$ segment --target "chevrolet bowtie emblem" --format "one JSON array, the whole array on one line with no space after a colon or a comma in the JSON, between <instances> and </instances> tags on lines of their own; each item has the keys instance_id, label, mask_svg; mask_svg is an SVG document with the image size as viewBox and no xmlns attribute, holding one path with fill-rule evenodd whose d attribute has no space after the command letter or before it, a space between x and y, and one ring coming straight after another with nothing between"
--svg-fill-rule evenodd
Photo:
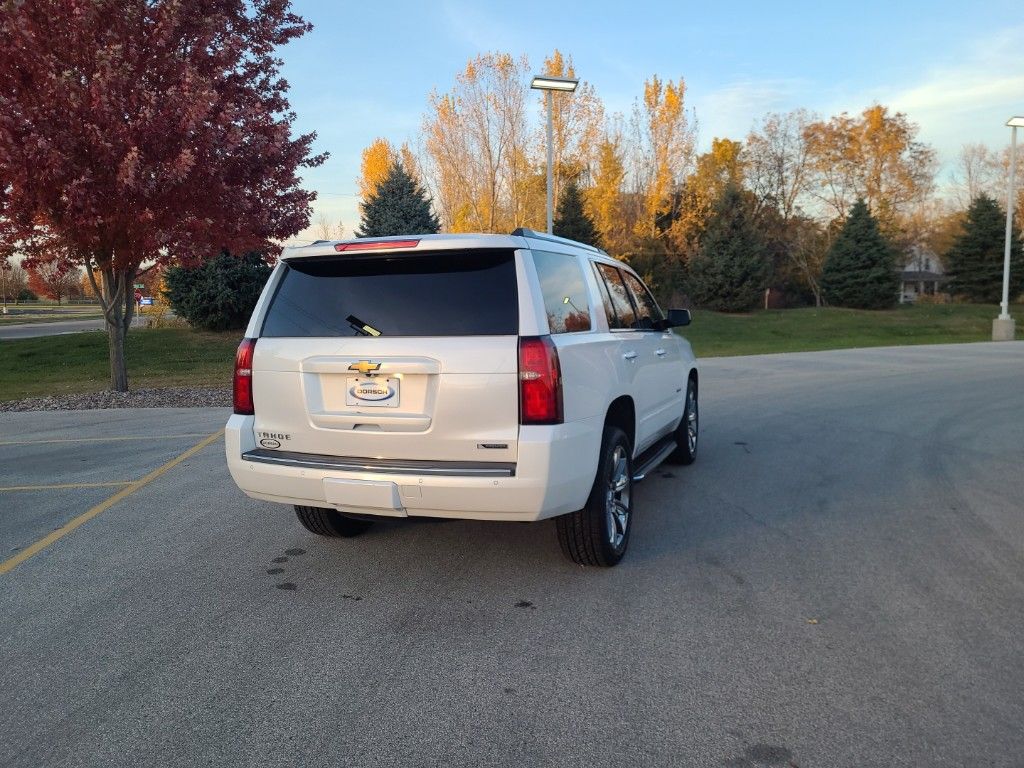
<instances>
[{"instance_id":1,"label":"chevrolet bowtie emblem","mask_svg":"<svg viewBox=\"0 0 1024 768\"><path fill-rule=\"evenodd\" d=\"M374 371L378 371L381 367L381 363L376 363L366 360L362 360L349 365L349 370L357 371L365 375L367 375Z\"/></svg>"}]
</instances>

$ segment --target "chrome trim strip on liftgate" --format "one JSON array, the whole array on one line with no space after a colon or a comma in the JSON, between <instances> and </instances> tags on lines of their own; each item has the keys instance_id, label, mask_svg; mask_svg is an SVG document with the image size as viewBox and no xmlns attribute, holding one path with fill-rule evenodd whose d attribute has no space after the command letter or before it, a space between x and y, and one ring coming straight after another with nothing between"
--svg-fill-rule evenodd
<instances>
[{"instance_id":1,"label":"chrome trim strip on liftgate","mask_svg":"<svg viewBox=\"0 0 1024 768\"><path fill-rule=\"evenodd\" d=\"M515 463L493 462L443 462L412 460L384 460L323 455L262 449L255 449L242 454L243 460L274 465L337 471L366 472L388 474L438 476L507 477L515 476Z\"/></svg>"}]
</instances>

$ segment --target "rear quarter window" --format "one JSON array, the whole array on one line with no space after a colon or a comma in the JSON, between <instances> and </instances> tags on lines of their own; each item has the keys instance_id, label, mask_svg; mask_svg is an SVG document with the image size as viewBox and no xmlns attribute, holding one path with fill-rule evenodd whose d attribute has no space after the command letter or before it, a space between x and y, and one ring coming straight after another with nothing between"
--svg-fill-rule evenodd
<instances>
[{"instance_id":1,"label":"rear quarter window","mask_svg":"<svg viewBox=\"0 0 1024 768\"><path fill-rule=\"evenodd\" d=\"M261 335L265 337L425 336L465 336L516 335L518 331L518 298L514 254L512 250L481 250L477 251L440 251L411 254L344 255L289 260L266 314Z\"/></svg>"},{"instance_id":2,"label":"rear quarter window","mask_svg":"<svg viewBox=\"0 0 1024 768\"><path fill-rule=\"evenodd\" d=\"M591 321L588 294L581 265L575 256L567 254L539 251L532 251L551 334L586 331L591 330Z\"/></svg>"}]
</instances>

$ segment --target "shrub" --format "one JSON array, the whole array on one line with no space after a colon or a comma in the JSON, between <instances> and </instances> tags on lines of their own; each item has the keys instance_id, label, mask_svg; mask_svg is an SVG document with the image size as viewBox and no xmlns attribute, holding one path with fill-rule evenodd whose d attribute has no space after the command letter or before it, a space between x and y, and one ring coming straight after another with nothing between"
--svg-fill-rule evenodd
<instances>
[{"instance_id":1,"label":"shrub","mask_svg":"<svg viewBox=\"0 0 1024 768\"><path fill-rule=\"evenodd\" d=\"M260 253L248 253L237 257L224 252L216 257L194 268L172 267L166 270L164 295L177 315L186 319L192 327L214 331L244 328L272 270Z\"/></svg>"},{"instance_id":2,"label":"shrub","mask_svg":"<svg viewBox=\"0 0 1024 768\"><path fill-rule=\"evenodd\" d=\"M915 300L915 304L926 305L939 305L952 303L951 296L947 293L941 293L929 294L922 294L917 296Z\"/></svg>"}]
</instances>

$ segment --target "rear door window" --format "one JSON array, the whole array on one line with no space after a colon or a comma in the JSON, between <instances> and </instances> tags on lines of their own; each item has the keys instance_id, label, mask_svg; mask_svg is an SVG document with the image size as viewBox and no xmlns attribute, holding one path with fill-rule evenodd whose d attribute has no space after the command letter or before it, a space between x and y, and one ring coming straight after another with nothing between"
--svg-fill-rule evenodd
<instances>
[{"instance_id":1,"label":"rear door window","mask_svg":"<svg viewBox=\"0 0 1024 768\"><path fill-rule=\"evenodd\" d=\"M600 277L599 281L607 293L612 311L608 317L609 327L613 329L631 329L635 327L636 315L628 290L618 269L611 265L595 262L595 266Z\"/></svg>"},{"instance_id":2,"label":"rear door window","mask_svg":"<svg viewBox=\"0 0 1024 768\"><path fill-rule=\"evenodd\" d=\"M575 256L567 254L538 251L532 251L550 328L552 334L571 332L587 331L591 329L591 322L587 290L580 264Z\"/></svg>"},{"instance_id":3,"label":"rear door window","mask_svg":"<svg viewBox=\"0 0 1024 768\"><path fill-rule=\"evenodd\" d=\"M634 300L638 313L638 328L645 329L658 329L660 321L665 317L650 292L640 279L631 273L623 271L626 281Z\"/></svg>"},{"instance_id":4,"label":"rear door window","mask_svg":"<svg viewBox=\"0 0 1024 768\"><path fill-rule=\"evenodd\" d=\"M501 336L518 334L518 300L514 253L510 250L482 250L474 251L443 251L396 255L314 257L289 260L265 318L261 334L266 337L423 336Z\"/></svg>"}]
</instances>

